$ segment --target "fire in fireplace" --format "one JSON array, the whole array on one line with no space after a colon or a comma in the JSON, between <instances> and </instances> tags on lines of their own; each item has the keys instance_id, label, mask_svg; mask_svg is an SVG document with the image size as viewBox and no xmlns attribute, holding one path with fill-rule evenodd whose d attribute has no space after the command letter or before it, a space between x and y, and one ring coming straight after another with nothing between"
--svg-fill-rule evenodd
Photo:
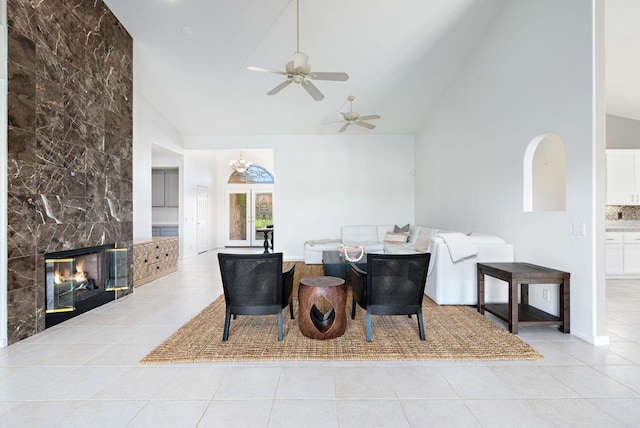
<instances>
[{"instance_id":1,"label":"fire in fireplace","mask_svg":"<svg viewBox=\"0 0 640 428\"><path fill-rule=\"evenodd\" d=\"M114 244L45 254L45 296L46 300L45 321L45 328L50 327L115 299L118 290L124 290L129 288L128 252L126 248L115 248Z\"/></svg>"}]
</instances>

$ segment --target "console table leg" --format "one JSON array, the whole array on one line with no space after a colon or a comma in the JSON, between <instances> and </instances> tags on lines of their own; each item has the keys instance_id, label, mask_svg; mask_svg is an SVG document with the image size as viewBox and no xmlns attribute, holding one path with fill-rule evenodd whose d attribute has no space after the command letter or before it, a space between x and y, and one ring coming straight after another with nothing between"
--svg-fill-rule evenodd
<instances>
[{"instance_id":1,"label":"console table leg","mask_svg":"<svg viewBox=\"0 0 640 428\"><path fill-rule=\"evenodd\" d=\"M521 302L524 306L529 304L529 284L521 284Z\"/></svg>"},{"instance_id":2,"label":"console table leg","mask_svg":"<svg viewBox=\"0 0 640 428\"><path fill-rule=\"evenodd\" d=\"M560 285L559 289L560 297L560 308L559 308L562 321L562 325L561 330L564 333L570 333L570 279L566 276L564 280Z\"/></svg>"},{"instance_id":3,"label":"console table leg","mask_svg":"<svg viewBox=\"0 0 640 428\"><path fill-rule=\"evenodd\" d=\"M517 281L511 279L509 287L509 300L508 304L509 308L508 323L509 327L509 331L514 334L517 334L518 330L518 292Z\"/></svg>"},{"instance_id":4,"label":"console table leg","mask_svg":"<svg viewBox=\"0 0 640 428\"><path fill-rule=\"evenodd\" d=\"M484 274L481 268L477 267L477 309L480 314L484 315Z\"/></svg>"}]
</instances>

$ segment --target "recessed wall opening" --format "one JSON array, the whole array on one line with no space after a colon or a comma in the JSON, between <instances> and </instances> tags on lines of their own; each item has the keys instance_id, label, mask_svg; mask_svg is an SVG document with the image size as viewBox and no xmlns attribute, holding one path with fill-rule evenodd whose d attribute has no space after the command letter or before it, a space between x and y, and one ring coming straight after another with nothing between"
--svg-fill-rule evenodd
<instances>
[{"instance_id":1,"label":"recessed wall opening","mask_svg":"<svg viewBox=\"0 0 640 428\"><path fill-rule=\"evenodd\" d=\"M566 211L566 172L564 144L557 135L550 133L535 137L526 148L523 162L524 180L523 198L525 212L540 211Z\"/></svg>"}]
</instances>

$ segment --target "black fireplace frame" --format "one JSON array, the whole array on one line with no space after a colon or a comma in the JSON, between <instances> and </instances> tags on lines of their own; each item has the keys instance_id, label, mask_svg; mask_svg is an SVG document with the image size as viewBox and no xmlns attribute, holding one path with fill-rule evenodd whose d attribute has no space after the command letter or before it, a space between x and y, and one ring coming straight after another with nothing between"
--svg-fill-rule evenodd
<instances>
[{"instance_id":1,"label":"black fireplace frame","mask_svg":"<svg viewBox=\"0 0 640 428\"><path fill-rule=\"evenodd\" d=\"M45 260L49 259L73 257L95 253L103 253L102 260L103 268L102 266L103 282L101 292L80 300L75 303L75 310L67 312L46 313L45 309L45 329L56 325L89 311L111 301L115 300L117 291L105 291L105 280L104 275L108 274L107 257L104 256L105 250L117 248L115 243L98 246L81 248L50 253L45 253ZM45 305L47 300L46 273L46 260L45 263L45 283L44 285Z\"/></svg>"}]
</instances>

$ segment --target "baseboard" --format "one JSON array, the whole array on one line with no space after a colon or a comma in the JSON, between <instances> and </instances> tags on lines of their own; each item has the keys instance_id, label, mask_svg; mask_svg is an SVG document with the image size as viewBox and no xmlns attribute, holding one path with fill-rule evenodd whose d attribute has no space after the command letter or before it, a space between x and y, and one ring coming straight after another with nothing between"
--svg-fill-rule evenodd
<instances>
[{"instance_id":1,"label":"baseboard","mask_svg":"<svg viewBox=\"0 0 640 428\"><path fill-rule=\"evenodd\" d=\"M609 346L610 342L609 336L596 336L584 334L573 330L572 329L571 334L581 339L582 340L595 346Z\"/></svg>"}]
</instances>

